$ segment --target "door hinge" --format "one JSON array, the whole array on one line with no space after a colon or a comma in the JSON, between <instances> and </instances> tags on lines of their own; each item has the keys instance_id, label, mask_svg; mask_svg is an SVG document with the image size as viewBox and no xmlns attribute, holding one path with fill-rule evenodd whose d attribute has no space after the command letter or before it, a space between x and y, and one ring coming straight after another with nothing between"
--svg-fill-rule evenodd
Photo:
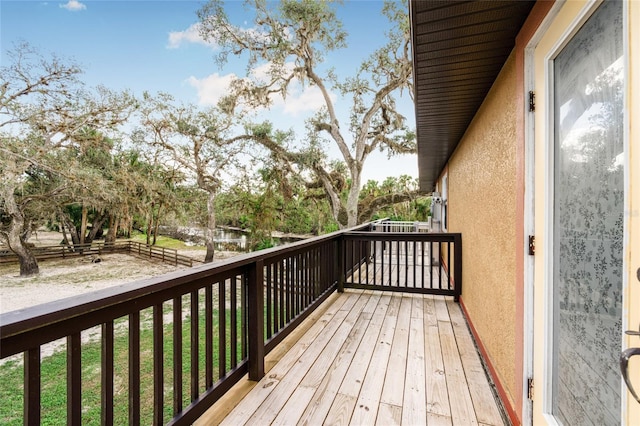
<instances>
[{"instance_id":1,"label":"door hinge","mask_svg":"<svg viewBox=\"0 0 640 426\"><path fill-rule=\"evenodd\" d=\"M533 378L528 378L527 382L528 390L527 392L527 396L529 400L533 400L534 395L534 391Z\"/></svg>"},{"instance_id":2,"label":"door hinge","mask_svg":"<svg viewBox=\"0 0 640 426\"><path fill-rule=\"evenodd\" d=\"M534 254L535 256L535 237L534 235L530 235L528 239L528 254L533 256Z\"/></svg>"},{"instance_id":3,"label":"door hinge","mask_svg":"<svg viewBox=\"0 0 640 426\"><path fill-rule=\"evenodd\" d=\"M535 110L535 95L534 91L529 91L529 110L530 112L534 112Z\"/></svg>"}]
</instances>

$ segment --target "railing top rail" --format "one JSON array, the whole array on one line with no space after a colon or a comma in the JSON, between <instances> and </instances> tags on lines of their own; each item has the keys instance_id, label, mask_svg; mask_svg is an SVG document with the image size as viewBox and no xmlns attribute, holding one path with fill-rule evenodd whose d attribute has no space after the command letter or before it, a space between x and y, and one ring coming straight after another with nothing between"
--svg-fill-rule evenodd
<instances>
[{"instance_id":1,"label":"railing top rail","mask_svg":"<svg viewBox=\"0 0 640 426\"><path fill-rule=\"evenodd\" d=\"M461 238L461 233L435 233L413 232L376 232L374 231L368 232L350 231L344 233L344 237L346 238L383 241L391 240L398 241L424 241L443 242L454 241L457 239Z\"/></svg>"}]
</instances>

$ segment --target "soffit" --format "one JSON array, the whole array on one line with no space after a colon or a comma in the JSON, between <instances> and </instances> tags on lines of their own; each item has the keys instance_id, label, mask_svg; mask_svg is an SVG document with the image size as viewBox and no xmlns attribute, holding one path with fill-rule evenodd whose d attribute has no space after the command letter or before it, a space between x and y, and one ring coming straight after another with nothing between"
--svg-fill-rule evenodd
<instances>
[{"instance_id":1,"label":"soffit","mask_svg":"<svg viewBox=\"0 0 640 426\"><path fill-rule=\"evenodd\" d=\"M410 0L410 13L412 30L418 159L420 188L427 192L433 191L436 182L446 163L458 144L513 48L515 44L515 37L536 1L480 0L476 1Z\"/></svg>"}]
</instances>

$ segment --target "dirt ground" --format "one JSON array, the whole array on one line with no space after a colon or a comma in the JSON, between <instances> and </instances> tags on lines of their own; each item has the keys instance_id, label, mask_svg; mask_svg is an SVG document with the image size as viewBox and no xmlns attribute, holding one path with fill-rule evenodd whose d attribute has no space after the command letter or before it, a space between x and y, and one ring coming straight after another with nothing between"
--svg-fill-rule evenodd
<instances>
[{"instance_id":1,"label":"dirt ground","mask_svg":"<svg viewBox=\"0 0 640 426\"><path fill-rule=\"evenodd\" d=\"M79 258L48 260L40 262L40 275L27 278L19 278L19 264L0 264L0 313L16 310L109 287L188 268L184 266L176 266L147 260L124 254L108 254L100 256L100 263L92 263L90 257ZM40 232L28 240L37 245L56 245L62 240L61 234L54 232ZM204 257L204 251L200 249L179 250L179 253L201 261ZM219 261L238 254L234 252L215 252L215 260Z\"/></svg>"}]
</instances>

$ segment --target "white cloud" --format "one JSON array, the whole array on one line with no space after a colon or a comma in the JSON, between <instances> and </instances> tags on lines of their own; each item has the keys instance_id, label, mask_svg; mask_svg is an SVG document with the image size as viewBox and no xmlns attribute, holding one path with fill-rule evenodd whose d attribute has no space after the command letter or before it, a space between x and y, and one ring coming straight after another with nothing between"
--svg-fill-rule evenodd
<instances>
[{"instance_id":1,"label":"white cloud","mask_svg":"<svg viewBox=\"0 0 640 426\"><path fill-rule=\"evenodd\" d=\"M69 0L68 2L64 4L60 4L59 7L62 8L66 9L70 11L77 11L84 10L86 9L86 5L82 3L77 0Z\"/></svg>"},{"instance_id":2,"label":"white cloud","mask_svg":"<svg viewBox=\"0 0 640 426\"><path fill-rule=\"evenodd\" d=\"M323 96L320 90L317 86L307 86L303 88L299 83L293 82L289 87L289 91L286 100L277 95L273 95L271 110L275 110L280 109L284 115L296 117L303 113L312 112L316 111L325 105ZM199 104L204 105L214 105L227 93L230 83L238 77L234 73L223 75L215 73L201 79L192 76L187 79L187 83L197 90L198 100ZM254 74L254 77L266 75L264 67L260 67ZM334 103L337 98L335 94L330 93L330 96Z\"/></svg>"},{"instance_id":3,"label":"white cloud","mask_svg":"<svg viewBox=\"0 0 640 426\"><path fill-rule=\"evenodd\" d=\"M283 113L294 117L299 115L303 112L312 112L316 111L325 105L324 98L320 90L317 86L307 86L303 88L300 84L294 81L290 85L286 100L278 96L272 97L273 106L282 108ZM264 82L268 81L269 71L272 64L266 63L252 70L252 77L257 80ZM292 62L287 62L283 67L286 73L291 73L296 65ZM335 94L330 93L331 100L335 102L336 98Z\"/></svg>"},{"instance_id":4,"label":"white cloud","mask_svg":"<svg viewBox=\"0 0 640 426\"><path fill-rule=\"evenodd\" d=\"M190 27L183 31L173 31L169 33L169 37L168 41L167 48L171 49L175 49L180 47L184 43L191 43L200 44L208 46L215 47L215 44L204 40L200 34L200 23L194 23Z\"/></svg>"},{"instance_id":5,"label":"white cloud","mask_svg":"<svg viewBox=\"0 0 640 426\"><path fill-rule=\"evenodd\" d=\"M187 79L188 84L189 84L197 90L199 104L204 105L215 105L228 90L230 84L236 77L234 73L223 75L219 75L217 72L201 79L192 76Z\"/></svg>"},{"instance_id":6,"label":"white cloud","mask_svg":"<svg viewBox=\"0 0 640 426\"><path fill-rule=\"evenodd\" d=\"M316 111L325 105L324 98L320 90L317 86L307 86L300 93L298 90L288 94L286 101L280 99L277 103L282 104L284 113L289 115L296 116L303 112L312 112ZM336 96L330 92L331 101L336 101Z\"/></svg>"}]
</instances>

